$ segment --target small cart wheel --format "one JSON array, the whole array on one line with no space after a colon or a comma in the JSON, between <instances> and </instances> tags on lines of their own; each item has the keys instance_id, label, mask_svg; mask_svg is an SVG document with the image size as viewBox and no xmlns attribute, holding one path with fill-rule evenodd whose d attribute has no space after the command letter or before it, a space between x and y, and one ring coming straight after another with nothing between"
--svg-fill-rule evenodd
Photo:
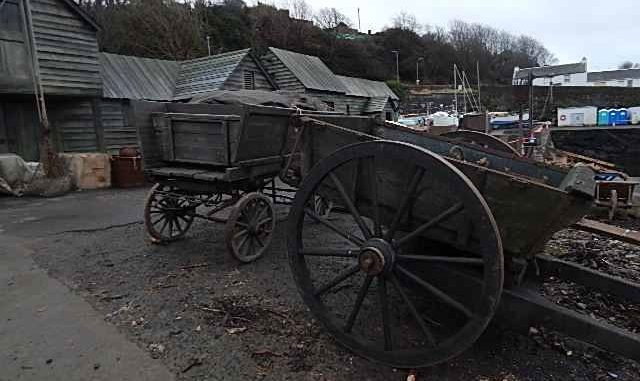
<instances>
[{"instance_id":1,"label":"small cart wheel","mask_svg":"<svg viewBox=\"0 0 640 381\"><path fill-rule=\"evenodd\" d=\"M317 163L302 183L295 197L289 217L287 242L289 262L298 290L313 315L338 342L365 358L395 367L412 368L434 365L456 356L473 344L485 329L498 305L503 287L503 255L500 234L491 211L479 191L463 173L443 158L425 149L405 143L380 140L346 146ZM315 195L319 193L339 205L329 219L320 215L313 208ZM468 273L477 280L477 287L460 291L444 271Z\"/></svg>"},{"instance_id":2,"label":"small cart wheel","mask_svg":"<svg viewBox=\"0 0 640 381\"><path fill-rule=\"evenodd\" d=\"M275 213L271 200L265 195L258 193L249 193L238 200L231 212L225 227L225 238L228 250L235 258L244 263L250 263L261 257L267 249L271 242L273 235L276 220Z\"/></svg>"},{"instance_id":3,"label":"small cart wheel","mask_svg":"<svg viewBox=\"0 0 640 381\"><path fill-rule=\"evenodd\" d=\"M195 216L195 210L190 199L181 194L176 188L158 183L154 185L149 192L145 202L144 217L145 228L154 243L165 243L174 241L183 237L191 226Z\"/></svg>"}]
</instances>

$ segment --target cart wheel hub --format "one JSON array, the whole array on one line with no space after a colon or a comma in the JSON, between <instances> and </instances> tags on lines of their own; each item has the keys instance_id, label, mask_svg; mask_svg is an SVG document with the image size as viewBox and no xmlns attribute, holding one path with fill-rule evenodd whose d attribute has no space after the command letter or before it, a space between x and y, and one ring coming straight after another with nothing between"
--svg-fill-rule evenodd
<instances>
[{"instance_id":1,"label":"cart wheel hub","mask_svg":"<svg viewBox=\"0 0 640 381\"><path fill-rule=\"evenodd\" d=\"M390 245L386 241L379 239L373 239L365 243L360 252L358 260L360 269L368 275L375 276L391 270L394 262L395 262L395 253Z\"/></svg>"}]
</instances>

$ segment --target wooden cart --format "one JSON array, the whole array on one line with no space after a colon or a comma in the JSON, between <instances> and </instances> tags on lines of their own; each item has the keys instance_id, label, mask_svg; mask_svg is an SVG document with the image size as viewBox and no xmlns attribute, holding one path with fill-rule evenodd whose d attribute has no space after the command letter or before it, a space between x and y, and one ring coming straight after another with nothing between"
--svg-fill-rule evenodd
<instances>
[{"instance_id":1,"label":"wooden cart","mask_svg":"<svg viewBox=\"0 0 640 381\"><path fill-rule=\"evenodd\" d=\"M273 205L276 197L274 180L287 157L286 140L291 110L271 107L223 105L199 105L146 102L133 102L132 113L139 133L144 160L145 173L150 180L156 183L149 193L145 204L144 221L148 234L154 242L171 242L184 236L196 218L225 223L225 240L228 251L241 262L250 262L260 257L270 244L276 220ZM230 208L227 218L221 218L219 214ZM270 188L269 195L265 194L265 188Z\"/></svg>"},{"instance_id":2,"label":"wooden cart","mask_svg":"<svg viewBox=\"0 0 640 381\"><path fill-rule=\"evenodd\" d=\"M292 110L246 106L180 105L135 101L131 108L139 131L147 174L158 183L150 193L145 209L145 221L149 233L155 240L168 241L181 237L196 216L215 221L213 215L225 207L233 207L227 223L226 241L231 253L242 261L252 261L262 254L271 238L275 221L272 200L264 196L265 185L280 173L282 181L297 187L288 218L287 245L289 262L297 288L309 310L337 341L368 359L398 367L414 367L438 364L460 353L476 341L490 321L504 296L518 306L512 314L550 317L563 322L553 310L532 299L523 304L522 296L502 287L520 283L529 265L553 234L581 220L593 204L595 192L594 170L581 164L569 171L534 162L507 150L474 141L420 133L369 118L321 115L299 115ZM602 343L602 329L573 316L581 331L597 334L597 344ZM616 336L624 345L633 354L640 346L640 340ZM622 290L625 286L608 279L607 289ZM212 209L207 214L199 213L202 206Z\"/></svg>"}]
</instances>

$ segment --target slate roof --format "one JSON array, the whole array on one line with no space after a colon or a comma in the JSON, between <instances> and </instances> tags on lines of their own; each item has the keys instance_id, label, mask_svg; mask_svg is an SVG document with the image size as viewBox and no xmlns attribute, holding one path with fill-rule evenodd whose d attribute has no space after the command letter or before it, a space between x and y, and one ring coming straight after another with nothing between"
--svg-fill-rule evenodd
<instances>
[{"instance_id":1,"label":"slate roof","mask_svg":"<svg viewBox=\"0 0 640 381\"><path fill-rule=\"evenodd\" d=\"M161 101L169 101L173 99L174 88L180 68L180 63L175 61L153 59L104 53L99 53L102 72L103 88L103 97L110 98L131 99Z\"/></svg>"},{"instance_id":2,"label":"slate roof","mask_svg":"<svg viewBox=\"0 0 640 381\"><path fill-rule=\"evenodd\" d=\"M574 63L559 65L554 65L521 69L514 74L514 79L527 79L529 75L529 71L533 73L534 78L549 77L554 77L560 75L583 73L587 71L587 67L586 62L580 62L578 63Z\"/></svg>"},{"instance_id":3,"label":"slate roof","mask_svg":"<svg viewBox=\"0 0 640 381\"><path fill-rule=\"evenodd\" d=\"M178 79L175 90L174 99L182 99L189 98L193 95L209 91L221 90L224 84L239 64L249 53L251 49L244 49L200 58L182 62Z\"/></svg>"},{"instance_id":4,"label":"slate roof","mask_svg":"<svg viewBox=\"0 0 640 381\"><path fill-rule=\"evenodd\" d=\"M596 72L591 72L587 73L587 82L600 82L605 81L618 80L633 79L640 78L640 69L619 69L621 70L616 70Z\"/></svg>"},{"instance_id":5,"label":"slate roof","mask_svg":"<svg viewBox=\"0 0 640 381\"><path fill-rule=\"evenodd\" d=\"M294 75L306 88L315 90L342 93L348 92L343 84L331 70L317 57L271 47L269 49Z\"/></svg>"},{"instance_id":6,"label":"slate roof","mask_svg":"<svg viewBox=\"0 0 640 381\"><path fill-rule=\"evenodd\" d=\"M377 81L354 77L342 76L337 75L337 77L343 84L347 90L347 95L366 97L372 98L373 97L383 98L388 97L395 100L399 99L397 95L391 90L385 82Z\"/></svg>"}]
</instances>

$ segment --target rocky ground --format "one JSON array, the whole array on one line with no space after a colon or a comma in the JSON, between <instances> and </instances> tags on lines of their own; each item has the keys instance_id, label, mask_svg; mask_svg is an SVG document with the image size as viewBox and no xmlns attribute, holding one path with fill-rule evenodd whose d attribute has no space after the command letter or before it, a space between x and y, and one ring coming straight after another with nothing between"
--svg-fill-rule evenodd
<instances>
[{"instance_id":1,"label":"rocky ground","mask_svg":"<svg viewBox=\"0 0 640 381\"><path fill-rule=\"evenodd\" d=\"M51 274L85 297L105 318L153 356L162 359L181 380L250 380L405 380L410 373L368 362L337 345L309 314L297 293L288 267L284 244L285 224L279 226L272 246L263 259L247 265L240 265L225 253L222 224L196 223L187 239L162 247L145 242L142 224L115 227L88 232L70 232L32 241L36 261ZM528 337L518 334L494 323L468 352L445 364L413 372L419 380L640 380L640 365L632 361L583 345L542 327L532 327ZM569 230L557 234L547 249L567 259L574 260L637 281L638 273L629 270L640 252L626 245L605 240L594 241L592 236ZM639 329L638 308L550 278L543 291L557 302L610 321L632 330Z\"/></svg>"}]
</instances>

